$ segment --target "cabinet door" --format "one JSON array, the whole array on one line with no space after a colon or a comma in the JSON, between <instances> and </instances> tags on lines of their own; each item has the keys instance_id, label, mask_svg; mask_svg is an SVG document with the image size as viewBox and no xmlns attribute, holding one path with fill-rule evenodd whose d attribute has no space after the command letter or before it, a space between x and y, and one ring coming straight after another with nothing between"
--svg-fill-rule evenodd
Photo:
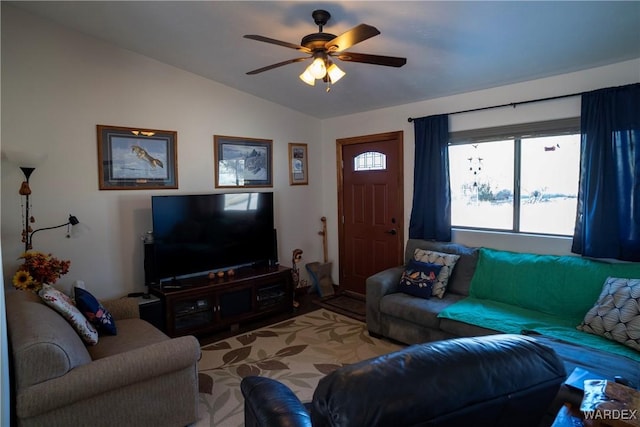
<instances>
[{"instance_id":1,"label":"cabinet door","mask_svg":"<svg viewBox=\"0 0 640 427\"><path fill-rule=\"evenodd\" d=\"M173 315L172 330L169 331L170 335L183 334L189 331L200 329L212 325L215 319L215 299L210 295L203 295L199 296L194 296L176 299L169 305L172 307Z\"/></svg>"},{"instance_id":2,"label":"cabinet door","mask_svg":"<svg viewBox=\"0 0 640 427\"><path fill-rule=\"evenodd\" d=\"M291 308L292 304L293 292L291 288L290 283L287 279L287 276L276 276L273 280L256 286L256 312L260 312L277 310L281 310L284 308Z\"/></svg>"},{"instance_id":3,"label":"cabinet door","mask_svg":"<svg viewBox=\"0 0 640 427\"><path fill-rule=\"evenodd\" d=\"M218 317L221 322L226 322L245 317L253 312L253 294L254 290L252 285L247 285L218 292L217 297L218 305L217 309Z\"/></svg>"}]
</instances>

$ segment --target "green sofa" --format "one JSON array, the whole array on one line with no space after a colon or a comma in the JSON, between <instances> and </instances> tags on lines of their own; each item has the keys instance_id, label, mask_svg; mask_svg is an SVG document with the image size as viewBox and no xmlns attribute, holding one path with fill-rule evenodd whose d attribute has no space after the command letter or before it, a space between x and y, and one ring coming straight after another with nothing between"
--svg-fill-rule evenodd
<instances>
[{"instance_id":1,"label":"green sofa","mask_svg":"<svg viewBox=\"0 0 640 427\"><path fill-rule=\"evenodd\" d=\"M612 379L617 375L623 376L640 386L640 352L620 343L576 329L597 300L607 277L640 278L640 263L603 262L575 256L560 256L519 253L482 248L473 248L457 244L410 239L406 245L405 260L412 258L416 248L459 255L443 298L432 297L428 299L419 298L398 291L398 286L404 267L400 265L367 278L367 325L371 334L410 344L458 337L505 333L532 335L553 347L564 360L568 374L578 366Z\"/></svg>"}]
</instances>

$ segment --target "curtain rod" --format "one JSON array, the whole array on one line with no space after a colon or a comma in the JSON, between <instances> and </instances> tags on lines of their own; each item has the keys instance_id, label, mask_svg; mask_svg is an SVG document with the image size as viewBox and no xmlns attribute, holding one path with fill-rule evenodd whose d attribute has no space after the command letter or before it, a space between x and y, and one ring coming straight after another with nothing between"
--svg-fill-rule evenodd
<instances>
[{"instance_id":1,"label":"curtain rod","mask_svg":"<svg viewBox=\"0 0 640 427\"><path fill-rule=\"evenodd\" d=\"M450 115L472 112L487 110L497 108L508 107L510 106L514 108L519 105L522 105L531 103L540 102L559 99L573 97L577 96L582 95L582 91L581 93L576 93L538 99L511 103L492 106L482 107L471 109L464 110L448 113ZM409 117L407 122L411 122L416 119Z\"/></svg>"}]
</instances>

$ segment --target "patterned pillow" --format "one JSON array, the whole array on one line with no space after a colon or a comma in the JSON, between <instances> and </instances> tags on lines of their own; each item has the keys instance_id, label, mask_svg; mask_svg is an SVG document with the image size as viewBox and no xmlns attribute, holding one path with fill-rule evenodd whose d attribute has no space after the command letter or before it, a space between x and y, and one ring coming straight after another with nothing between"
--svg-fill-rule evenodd
<instances>
[{"instance_id":1,"label":"patterned pillow","mask_svg":"<svg viewBox=\"0 0 640 427\"><path fill-rule=\"evenodd\" d=\"M110 335L117 335L117 331L115 323L110 312L105 308L99 302L91 293L84 289L75 286L74 291L75 301L77 307L80 311L98 331Z\"/></svg>"},{"instance_id":2,"label":"patterned pillow","mask_svg":"<svg viewBox=\"0 0 640 427\"><path fill-rule=\"evenodd\" d=\"M398 290L407 294L427 299L431 297L434 283L442 267L441 265L421 262L410 259L408 264L404 270L398 286Z\"/></svg>"},{"instance_id":3,"label":"patterned pillow","mask_svg":"<svg viewBox=\"0 0 640 427\"><path fill-rule=\"evenodd\" d=\"M636 350L640 351L640 279L631 279L608 277L605 282L598 300L592 308L587 312L583 321L577 328L582 331L605 337L611 340L619 342Z\"/></svg>"},{"instance_id":4,"label":"patterned pillow","mask_svg":"<svg viewBox=\"0 0 640 427\"><path fill-rule=\"evenodd\" d=\"M414 253L414 259L421 262L441 265L442 267L433 286L432 295L442 299L444 296L448 282L456 263L460 257L460 255L450 254L427 250L420 249L416 249Z\"/></svg>"},{"instance_id":5,"label":"patterned pillow","mask_svg":"<svg viewBox=\"0 0 640 427\"><path fill-rule=\"evenodd\" d=\"M74 328L86 344L91 345L97 344L98 340L98 333L95 329L76 307L70 297L49 285L43 284L42 288L38 293L41 298L47 305L51 307L63 316Z\"/></svg>"}]
</instances>

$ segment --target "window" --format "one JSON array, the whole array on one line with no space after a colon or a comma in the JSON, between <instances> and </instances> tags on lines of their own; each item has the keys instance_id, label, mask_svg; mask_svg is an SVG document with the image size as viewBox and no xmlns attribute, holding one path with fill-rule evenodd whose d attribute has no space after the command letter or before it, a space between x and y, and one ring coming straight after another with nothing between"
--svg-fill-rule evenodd
<instances>
[{"instance_id":1,"label":"window","mask_svg":"<svg viewBox=\"0 0 640 427\"><path fill-rule=\"evenodd\" d=\"M577 119L557 121L490 129L453 134L449 149L449 158L452 204L452 226L459 227L559 235L573 235L576 213L580 155L580 137Z\"/></svg>"},{"instance_id":2,"label":"window","mask_svg":"<svg viewBox=\"0 0 640 427\"><path fill-rule=\"evenodd\" d=\"M381 170L386 170L386 155L382 153L378 152L366 152L362 153L354 158L354 171Z\"/></svg>"}]
</instances>

